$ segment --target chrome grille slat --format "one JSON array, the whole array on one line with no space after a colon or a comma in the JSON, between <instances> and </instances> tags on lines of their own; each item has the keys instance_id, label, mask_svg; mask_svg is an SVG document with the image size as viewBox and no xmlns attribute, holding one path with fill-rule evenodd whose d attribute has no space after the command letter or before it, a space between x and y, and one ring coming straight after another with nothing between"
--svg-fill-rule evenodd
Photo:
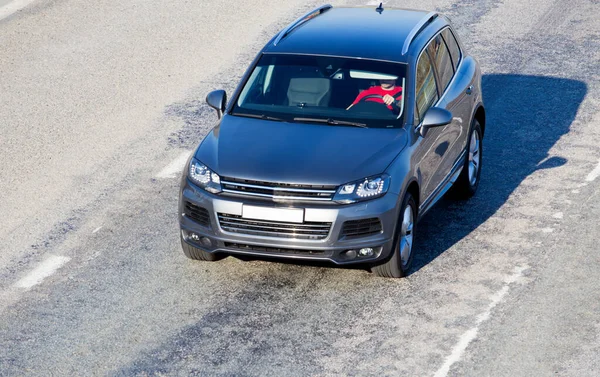
<instances>
[{"instance_id":1,"label":"chrome grille slat","mask_svg":"<svg viewBox=\"0 0 600 377\"><path fill-rule=\"evenodd\" d=\"M286 228L314 230L324 229L328 230L330 227L329 223L320 224L302 223L282 223L267 221L251 219L243 219L227 218L223 217L220 218L221 224L232 224L247 225L251 223L254 223L267 226L272 226L274 225L279 227Z\"/></svg>"},{"instance_id":2,"label":"chrome grille slat","mask_svg":"<svg viewBox=\"0 0 600 377\"><path fill-rule=\"evenodd\" d=\"M275 231L255 230L249 230L236 228L230 229L225 229L223 230L233 233L237 233L242 234L264 236L278 238L289 238L310 239L311 236L301 234L293 233L283 233ZM326 237L326 235L321 236L312 236L312 238L317 239L321 239Z\"/></svg>"},{"instance_id":3,"label":"chrome grille slat","mask_svg":"<svg viewBox=\"0 0 600 377\"><path fill-rule=\"evenodd\" d=\"M328 234L330 228L324 229L295 229L272 226L267 229L272 232L290 233L311 234ZM264 231L265 228L257 225L247 225L243 224L227 225L222 222L221 225L223 229L239 229L253 231Z\"/></svg>"},{"instance_id":4,"label":"chrome grille slat","mask_svg":"<svg viewBox=\"0 0 600 377\"><path fill-rule=\"evenodd\" d=\"M275 227L269 227L269 232L278 233L307 234L305 235L317 234L328 235L329 229L318 230L304 229L295 229ZM231 229L236 230L259 231L267 231L263 229L266 229L259 226L243 225L239 224L236 226L221 224L222 228L225 230L229 230Z\"/></svg>"},{"instance_id":5,"label":"chrome grille slat","mask_svg":"<svg viewBox=\"0 0 600 377\"><path fill-rule=\"evenodd\" d=\"M223 192L236 194L241 195L255 196L259 197L268 198L283 200L300 200L321 201L330 201L332 198L322 198L306 197L284 196L275 196L275 195L255 193L232 190L224 188Z\"/></svg>"},{"instance_id":6,"label":"chrome grille slat","mask_svg":"<svg viewBox=\"0 0 600 377\"><path fill-rule=\"evenodd\" d=\"M312 189L294 188L290 188L274 186L275 187L267 186L263 186L241 183L233 182L221 180L221 183L225 185L230 185L267 190L284 191L295 192L318 193L335 193L335 190L322 190Z\"/></svg>"},{"instance_id":7,"label":"chrome grille slat","mask_svg":"<svg viewBox=\"0 0 600 377\"><path fill-rule=\"evenodd\" d=\"M234 215L219 213L218 216L219 224L224 231L235 233L253 235L259 235L277 238L311 239L318 240L325 239L329 234L332 223L318 222L292 223L275 221L247 219Z\"/></svg>"},{"instance_id":8,"label":"chrome grille slat","mask_svg":"<svg viewBox=\"0 0 600 377\"><path fill-rule=\"evenodd\" d=\"M319 186L281 183L277 183L246 180L222 177L221 182L223 192L231 194L257 197L275 200L292 200L315 201L331 201L337 190L337 186Z\"/></svg>"}]
</instances>

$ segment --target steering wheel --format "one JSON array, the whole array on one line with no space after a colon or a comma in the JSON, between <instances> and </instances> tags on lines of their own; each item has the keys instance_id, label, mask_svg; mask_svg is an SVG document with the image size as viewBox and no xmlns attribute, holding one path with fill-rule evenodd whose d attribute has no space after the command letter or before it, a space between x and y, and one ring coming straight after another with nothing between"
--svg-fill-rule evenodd
<instances>
[{"instance_id":1,"label":"steering wheel","mask_svg":"<svg viewBox=\"0 0 600 377\"><path fill-rule=\"evenodd\" d=\"M364 102L365 102L369 99L379 99L383 102L379 102L369 101L369 103L374 103L379 105L388 106L383 101L384 96L377 94L372 94L366 96L362 98L361 99L355 106L359 105ZM392 106L392 109L393 113L398 114L400 113L400 108L397 104L397 102L395 99L390 106Z\"/></svg>"}]
</instances>

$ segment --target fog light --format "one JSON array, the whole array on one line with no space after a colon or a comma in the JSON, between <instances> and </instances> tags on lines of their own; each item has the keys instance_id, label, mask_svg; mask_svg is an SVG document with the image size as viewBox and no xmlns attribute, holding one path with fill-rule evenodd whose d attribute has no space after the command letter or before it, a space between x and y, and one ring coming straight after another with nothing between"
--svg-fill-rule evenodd
<instances>
[{"instance_id":1,"label":"fog light","mask_svg":"<svg viewBox=\"0 0 600 377\"><path fill-rule=\"evenodd\" d=\"M356 258L357 254L356 250L348 250L343 253L348 259L352 259Z\"/></svg>"},{"instance_id":2,"label":"fog light","mask_svg":"<svg viewBox=\"0 0 600 377\"><path fill-rule=\"evenodd\" d=\"M211 246L212 246L212 242L210 238L206 237L202 237L201 241L203 245L208 247Z\"/></svg>"},{"instance_id":3,"label":"fog light","mask_svg":"<svg viewBox=\"0 0 600 377\"><path fill-rule=\"evenodd\" d=\"M369 257L374 255L374 251L373 248L363 248L359 250L359 255L362 256L369 256Z\"/></svg>"},{"instance_id":4,"label":"fog light","mask_svg":"<svg viewBox=\"0 0 600 377\"><path fill-rule=\"evenodd\" d=\"M189 238L193 241L197 242L200 241L200 236L194 233L190 233Z\"/></svg>"}]
</instances>

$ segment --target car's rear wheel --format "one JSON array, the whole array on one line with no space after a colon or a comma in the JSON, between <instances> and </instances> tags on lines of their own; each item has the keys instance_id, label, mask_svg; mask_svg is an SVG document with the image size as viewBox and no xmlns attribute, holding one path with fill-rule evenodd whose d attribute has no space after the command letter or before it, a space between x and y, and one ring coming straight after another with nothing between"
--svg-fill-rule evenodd
<instances>
[{"instance_id":1,"label":"car's rear wheel","mask_svg":"<svg viewBox=\"0 0 600 377\"><path fill-rule=\"evenodd\" d=\"M467 147L467 157L462 171L454 185L452 192L457 199L467 199L473 196L476 192L479 184L481 171L483 147L482 131L479 122L475 119L469 135L469 139Z\"/></svg>"},{"instance_id":2,"label":"car's rear wheel","mask_svg":"<svg viewBox=\"0 0 600 377\"><path fill-rule=\"evenodd\" d=\"M411 267L414 255L413 249L415 229L418 209L415 201L411 194L407 192L402 204L401 217L398 222L394 244L394 248L392 256L386 263L373 267L372 272L377 276L389 278L400 278L406 276Z\"/></svg>"},{"instance_id":3,"label":"car's rear wheel","mask_svg":"<svg viewBox=\"0 0 600 377\"><path fill-rule=\"evenodd\" d=\"M182 248L185 255L189 258L194 260L207 261L217 261L224 258L224 256L218 254L210 253L204 251L200 249L194 247L186 243L180 235Z\"/></svg>"}]
</instances>

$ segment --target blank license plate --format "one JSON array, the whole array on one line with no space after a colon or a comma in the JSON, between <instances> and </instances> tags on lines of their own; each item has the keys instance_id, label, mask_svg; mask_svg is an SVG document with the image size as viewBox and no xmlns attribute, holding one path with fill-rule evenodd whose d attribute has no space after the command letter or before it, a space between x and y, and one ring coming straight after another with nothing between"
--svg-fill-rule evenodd
<instances>
[{"instance_id":1,"label":"blank license plate","mask_svg":"<svg viewBox=\"0 0 600 377\"><path fill-rule=\"evenodd\" d=\"M244 205L242 213L243 218L259 220L277 221L282 222L302 223L304 219L304 209L289 209L281 208L259 207Z\"/></svg>"}]
</instances>

